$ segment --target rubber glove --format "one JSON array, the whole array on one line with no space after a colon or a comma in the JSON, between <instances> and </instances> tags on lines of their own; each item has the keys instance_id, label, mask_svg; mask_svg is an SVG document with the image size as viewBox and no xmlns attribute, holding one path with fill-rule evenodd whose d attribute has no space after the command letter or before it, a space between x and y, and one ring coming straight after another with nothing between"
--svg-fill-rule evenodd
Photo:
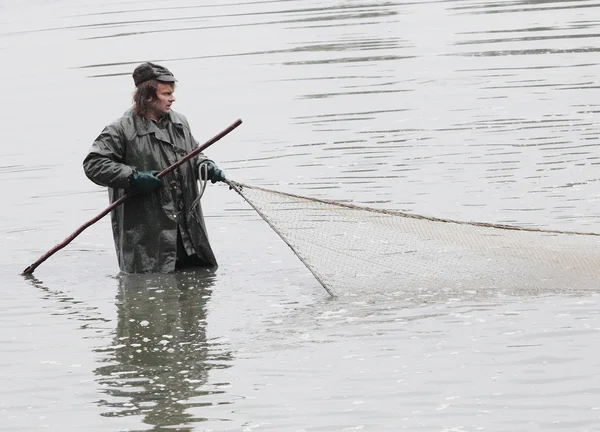
<instances>
[{"instance_id":1,"label":"rubber glove","mask_svg":"<svg viewBox=\"0 0 600 432\"><path fill-rule=\"evenodd\" d=\"M208 159L201 161L200 170L201 178L203 178L204 170L201 165L206 165L207 169L207 179L214 183L221 181L225 181L226 179L225 175L222 170L218 168L214 161Z\"/></svg>"},{"instance_id":2,"label":"rubber glove","mask_svg":"<svg viewBox=\"0 0 600 432\"><path fill-rule=\"evenodd\" d=\"M135 192L150 193L162 186L162 180L155 175L159 173L159 171L136 171L130 178L130 191Z\"/></svg>"}]
</instances>

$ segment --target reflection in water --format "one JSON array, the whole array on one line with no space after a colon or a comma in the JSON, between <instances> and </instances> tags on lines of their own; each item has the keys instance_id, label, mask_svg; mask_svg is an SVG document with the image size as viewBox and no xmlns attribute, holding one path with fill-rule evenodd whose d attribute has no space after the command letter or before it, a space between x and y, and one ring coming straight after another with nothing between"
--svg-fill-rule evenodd
<instances>
[{"instance_id":1,"label":"reflection in water","mask_svg":"<svg viewBox=\"0 0 600 432\"><path fill-rule=\"evenodd\" d=\"M75 298L70 294L57 289L46 286L43 281L38 279L32 275L25 275L24 279L30 283L30 284L44 293L42 299L53 301L44 308L50 310L50 315L58 315L65 316L67 319L82 323L79 328L83 330L93 330L96 338L99 333L104 334L110 320L102 316L98 308Z\"/></svg>"},{"instance_id":2,"label":"reflection in water","mask_svg":"<svg viewBox=\"0 0 600 432\"><path fill-rule=\"evenodd\" d=\"M176 426L204 420L196 418L187 412L188 408L212 405L198 400L197 397L215 393L215 389L203 390L210 369L227 367L232 355L217 344L206 340L206 301L210 297L215 271L202 269L194 272L184 272L167 275L126 275L121 278L116 302L118 309L118 323L115 337L111 346L97 351L110 353L102 366L95 370L108 398L99 402L111 409L103 415L108 416L143 415L144 423L159 426Z\"/></svg>"},{"instance_id":3,"label":"reflection in water","mask_svg":"<svg viewBox=\"0 0 600 432\"><path fill-rule=\"evenodd\" d=\"M600 231L598 157L598 51L600 2L563 0L394 1L380 0L305 2L297 0L175 2L2 1L0 49L11 62L4 106L3 162L0 174L8 193L5 218L0 223L7 269L19 255L31 257L55 235L61 240L70 215L105 207L103 192L80 180L79 154L98 126L96 118L112 117L128 104L133 66L144 60L163 62L181 78L181 108L202 135L233 116L244 118L244 132L234 137L233 147L215 146L211 153L236 180L296 194L445 218L581 231ZM598 327L598 290L550 289L527 291L517 286L488 291L476 286L411 290L404 286L346 292L334 300L327 299L311 279L284 255L281 242L238 197L215 188L207 203L224 254L218 286L245 286L243 300L237 291L220 293L218 309L239 311L207 329L230 340L225 347L206 337L205 313L214 275L136 276L123 278L117 299L118 327L105 310L113 307L115 281L103 278L113 267L101 261L83 279L109 287L109 298L84 303L92 289L60 274L61 260L69 259L70 269L89 267L89 254L74 250L47 267L46 285L26 298L7 288L4 298L2 369L6 377L0 412L14 416L0 426L6 430L186 430L335 430L451 430L522 431L543 430L599 430ZM109 250L113 244L99 236L84 236L82 249ZM64 112L75 107L77 120L64 127ZM63 427L65 411L73 421L90 427ZM43 127L31 128L23 110L36 117ZM58 99L54 83L67 83ZM219 369L232 363L230 351L236 352L235 368ZM297 306L288 302L302 292ZM90 388L90 370L97 372ZM69 366L75 358L80 372Z\"/></svg>"}]
</instances>

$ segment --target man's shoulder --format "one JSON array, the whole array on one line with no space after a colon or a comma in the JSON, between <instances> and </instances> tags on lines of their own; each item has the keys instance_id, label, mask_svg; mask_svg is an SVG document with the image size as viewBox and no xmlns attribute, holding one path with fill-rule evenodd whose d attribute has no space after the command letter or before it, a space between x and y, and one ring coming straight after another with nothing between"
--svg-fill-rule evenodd
<instances>
[{"instance_id":1,"label":"man's shoulder","mask_svg":"<svg viewBox=\"0 0 600 432\"><path fill-rule=\"evenodd\" d=\"M135 121L134 118L134 114L132 110L128 110L120 117L114 120L104 128L104 133L108 133L112 136L117 136L129 138L135 135L136 131Z\"/></svg>"},{"instance_id":2,"label":"man's shoulder","mask_svg":"<svg viewBox=\"0 0 600 432\"><path fill-rule=\"evenodd\" d=\"M112 121L107 127L112 128L122 128L128 125L132 125L133 123L133 119L134 115L133 110L130 109L124 113L118 118Z\"/></svg>"}]
</instances>

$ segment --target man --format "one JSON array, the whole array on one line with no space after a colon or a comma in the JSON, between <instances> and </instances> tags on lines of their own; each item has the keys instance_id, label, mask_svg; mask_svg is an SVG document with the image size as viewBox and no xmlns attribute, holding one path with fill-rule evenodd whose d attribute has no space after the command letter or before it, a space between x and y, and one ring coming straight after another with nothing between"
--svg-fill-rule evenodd
<instances>
[{"instance_id":1,"label":"man","mask_svg":"<svg viewBox=\"0 0 600 432\"><path fill-rule=\"evenodd\" d=\"M151 63L143 63L133 70L133 78L136 88L133 98L133 107L119 119L105 128L95 141L83 163L85 174L96 184L108 187L110 201L114 202L129 192L138 192L140 196L135 196L112 212L112 228L120 270L128 273L171 272L178 268L203 266L214 267L217 263L209 242L200 204L197 182L198 176L213 183L225 180L225 176L215 163L201 154L160 179L156 177L157 173L176 162L198 146L185 117L170 109L175 100L174 93L176 79L170 71L162 66Z\"/></svg>"}]
</instances>

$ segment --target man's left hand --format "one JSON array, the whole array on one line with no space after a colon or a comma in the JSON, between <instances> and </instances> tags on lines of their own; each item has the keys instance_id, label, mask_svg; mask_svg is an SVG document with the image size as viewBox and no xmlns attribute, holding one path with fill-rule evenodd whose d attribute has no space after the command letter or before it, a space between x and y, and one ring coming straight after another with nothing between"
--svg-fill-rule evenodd
<instances>
[{"instance_id":1,"label":"man's left hand","mask_svg":"<svg viewBox=\"0 0 600 432\"><path fill-rule=\"evenodd\" d=\"M225 174L222 170L218 168L214 161L208 159L201 162L200 169L200 175L204 180L204 175L205 171L204 170L203 165L206 165L207 171L207 179L214 183L220 181L222 182L226 180Z\"/></svg>"}]
</instances>

